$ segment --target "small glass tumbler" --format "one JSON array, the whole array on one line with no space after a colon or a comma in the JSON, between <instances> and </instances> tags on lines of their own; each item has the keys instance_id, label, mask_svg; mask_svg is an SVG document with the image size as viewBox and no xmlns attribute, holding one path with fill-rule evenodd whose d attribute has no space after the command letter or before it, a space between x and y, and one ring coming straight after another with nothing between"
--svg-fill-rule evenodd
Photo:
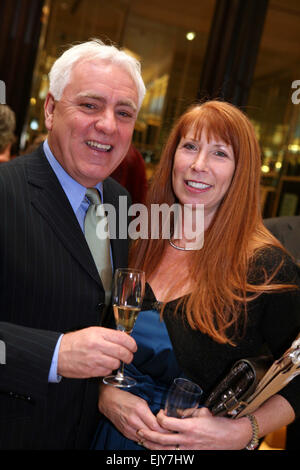
<instances>
[{"instance_id":1,"label":"small glass tumbler","mask_svg":"<svg viewBox=\"0 0 300 470\"><path fill-rule=\"evenodd\" d=\"M183 418L190 417L199 406L201 396L203 392L201 388L196 384L188 379L180 378L176 378L171 386L167 396L165 407L165 412L167 416L179 418Z\"/></svg>"}]
</instances>

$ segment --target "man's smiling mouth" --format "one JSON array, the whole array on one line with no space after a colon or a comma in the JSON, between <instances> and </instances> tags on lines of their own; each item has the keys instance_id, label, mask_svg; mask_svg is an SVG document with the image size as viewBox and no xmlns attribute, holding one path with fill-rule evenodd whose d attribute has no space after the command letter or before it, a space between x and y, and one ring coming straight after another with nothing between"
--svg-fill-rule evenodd
<instances>
[{"instance_id":1,"label":"man's smiling mouth","mask_svg":"<svg viewBox=\"0 0 300 470\"><path fill-rule=\"evenodd\" d=\"M108 144L102 144L98 142L90 140L85 143L92 149L94 149L106 152L110 152L112 149L113 148L112 145Z\"/></svg>"}]
</instances>

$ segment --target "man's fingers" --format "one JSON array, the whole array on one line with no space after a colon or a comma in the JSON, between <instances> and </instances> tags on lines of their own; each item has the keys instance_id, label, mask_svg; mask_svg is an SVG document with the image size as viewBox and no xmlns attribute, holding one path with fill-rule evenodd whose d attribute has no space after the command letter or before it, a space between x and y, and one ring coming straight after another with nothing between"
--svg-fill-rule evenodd
<instances>
[{"instance_id":1,"label":"man's fingers","mask_svg":"<svg viewBox=\"0 0 300 470\"><path fill-rule=\"evenodd\" d=\"M58 374L66 377L81 378L93 377L110 374L111 372L119 367L121 361L128 363L132 361L134 352L138 349L133 338L123 332L108 329L101 327L90 327L85 329L65 334L62 339L59 352L58 365Z\"/></svg>"},{"instance_id":2,"label":"man's fingers","mask_svg":"<svg viewBox=\"0 0 300 470\"><path fill-rule=\"evenodd\" d=\"M137 349L137 346L135 340L129 335L123 332L117 330L113 330L106 328L99 327L101 328L101 333L104 339L121 345L128 349L133 353L135 353Z\"/></svg>"},{"instance_id":3,"label":"man's fingers","mask_svg":"<svg viewBox=\"0 0 300 470\"><path fill-rule=\"evenodd\" d=\"M113 342L109 339L107 340L102 337L102 341L99 341L95 347L95 353L99 353L99 361L104 357L108 357L112 360L122 361L128 364L132 361L133 357L133 353L121 344Z\"/></svg>"}]
</instances>

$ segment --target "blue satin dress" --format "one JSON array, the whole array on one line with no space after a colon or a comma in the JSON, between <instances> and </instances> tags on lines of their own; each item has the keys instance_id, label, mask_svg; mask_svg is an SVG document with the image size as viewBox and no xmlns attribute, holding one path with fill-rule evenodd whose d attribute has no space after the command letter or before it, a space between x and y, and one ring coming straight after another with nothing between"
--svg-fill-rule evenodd
<instances>
[{"instance_id":1,"label":"blue satin dress","mask_svg":"<svg viewBox=\"0 0 300 470\"><path fill-rule=\"evenodd\" d=\"M159 308L153 293L149 285L147 285L144 305L155 307L148 310L141 311L136 321L132 335L136 341L138 349L131 364L125 366L125 374L135 378L138 385L126 390L131 393L140 397L146 400L152 412L156 415L160 409L164 407L167 392L175 377L183 376L178 366L165 323L160 318ZM144 450L137 443L128 439L121 434L108 419L102 416L91 448L95 450Z\"/></svg>"}]
</instances>

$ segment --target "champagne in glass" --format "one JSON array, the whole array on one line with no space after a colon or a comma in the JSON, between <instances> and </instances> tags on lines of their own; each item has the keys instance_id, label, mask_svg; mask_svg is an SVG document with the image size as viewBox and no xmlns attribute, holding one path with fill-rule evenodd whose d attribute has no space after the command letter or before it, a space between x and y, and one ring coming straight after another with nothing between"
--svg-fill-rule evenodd
<instances>
[{"instance_id":1,"label":"champagne in glass","mask_svg":"<svg viewBox=\"0 0 300 470\"><path fill-rule=\"evenodd\" d=\"M118 329L119 329L126 332L127 334L131 334L138 314L140 312L140 308L139 307L127 306L123 306L113 305L113 309L116 323L118 325Z\"/></svg>"},{"instance_id":2,"label":"champagne in glass","mask_svg":"<svg viewBox=\"0 0 300 470\"><path fill-rule=\"evenodd\" d=\"M123 331L128 334L131 334L138 314L140 312L143 300L145 287L145 273L142 271L134 269L127 269L117 269L114 276L113 293L113 308L117 329ZM124 376L124 363L122 363L116 375L112 375L104 378L103 383L119 387L124 387L128 388L134 386L137 382L132 378Z\"/></svg>"}]
</instances>

